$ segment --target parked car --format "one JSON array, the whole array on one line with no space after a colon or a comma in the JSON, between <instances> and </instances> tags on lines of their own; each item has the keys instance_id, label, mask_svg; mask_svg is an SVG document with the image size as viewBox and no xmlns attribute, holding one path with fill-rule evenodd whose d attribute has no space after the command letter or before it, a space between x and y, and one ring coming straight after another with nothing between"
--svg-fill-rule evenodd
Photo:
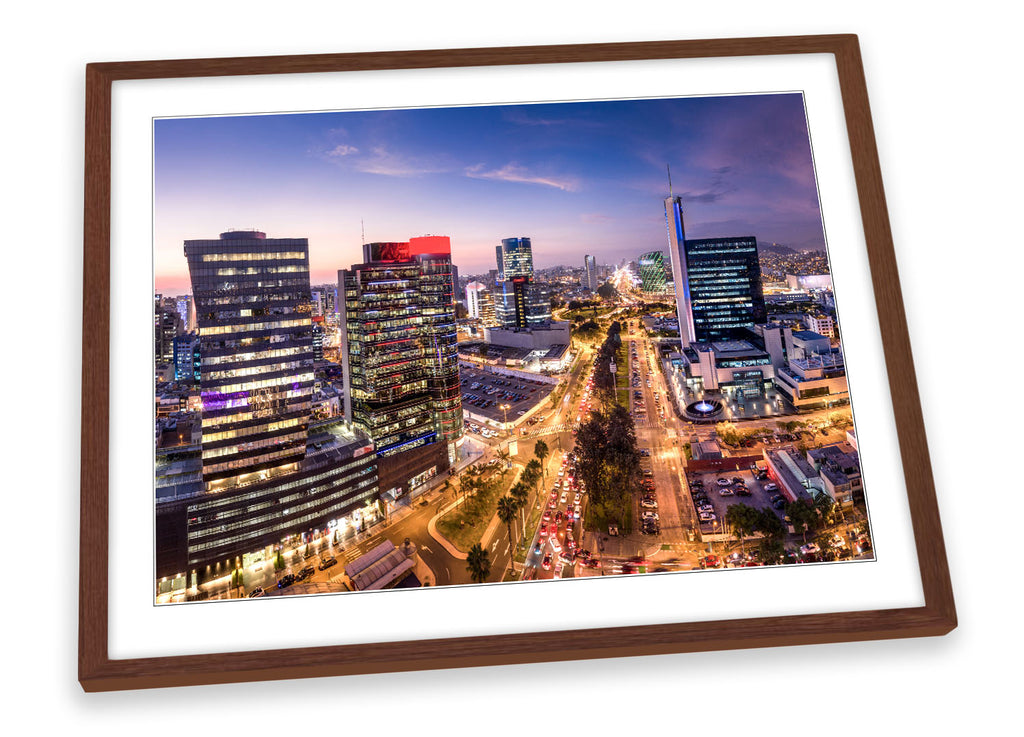
<instances>
[{"instance_id":1,"label":"parked car","mask_svg":"<svg viewBox=\"0 0 1024 737\"><path fill-rule=\"evenodd\" d=\"M713 555L709 555L701 558L699 561L700 568L704 569L709 568L718 568L721 564L717 556Z\"/></svg>"},{"instance_id":2,"label":"parked car","mask_svg":"<svg viewBox=\"0 0 1024 737\"><path fill-rule=\"evenodd\" d=\"M255 598L265 596L265 590L261 587L257 587L248 593L248 598Z\"/></svg>"},{"instance_id":3,"label":"parked car","mask_svg":"<svg viewBox=\"0 0 1024 737\"><path fill-rule=\"evenodd\" d=\"M311 565L307 565L301 569L295 577L296 581L301 581L312 576L315 572L315 568Z\"/></svg>"},{"instance_id":4,"label":"parked car","mask_svg":"<svg viewBox=\"0 0 1024 737\"><path fill-rule=\"evenodd\" d=\"M333 556L328 556L321 559L319 566L319 570L325 570L337 564L337 559Z\"/></svg>"},{"instance_id":5,"label":"parked car","mask_svg":"<svg viewBox=\"0 0 1024 737\"><path fill-rule=\"evenodd\" d=\"M807 555L816 554L820 552L818 545L812 542L813 543L808 543L800 547L800 553L805 556Z\"/></svg>"},{"instance_id":6,"label":"parked car","mask_svg":"<svg viewBox=\"0 0 1024 737\"><path fill-rule=\"evenodd\" d=\"M288 587L295 583L296 577L292 574L287 574L277 581L277 588L282 589Z\"/></svg>"}]
</instances>

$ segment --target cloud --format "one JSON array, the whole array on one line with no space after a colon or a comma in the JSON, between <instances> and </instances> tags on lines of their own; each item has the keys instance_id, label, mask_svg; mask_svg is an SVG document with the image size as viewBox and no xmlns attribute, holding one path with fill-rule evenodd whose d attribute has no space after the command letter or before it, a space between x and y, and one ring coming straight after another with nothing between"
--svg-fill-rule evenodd
<instances>
[{"instance_id":1,"label":"cloud","mask_svg":"<svg viewBox=\"0 0 1024 737\"><path fill-rule=\"evenodd\" d=\"M584 213L579 216L583 223L594 224L613 222L616 219L611 216L601 213Z\"/></svg>"},{"instance_id":2,"label":"cloud","mask_svg":"<svg viewBox=\"0 0 1024 737\"><path fill-rule=\"evenodd\" d=\"M578 180L572 177L561 177L541 176L530 173L526 168L512 162L499 169L485 172L483 163L465 168L465 175L470 178L494 180L518 183L535 184L552 187L563 191L572 192L578 191L580 185Z\"/></svg>"},{"instance_id":3,"label":"cloud","mask_svg":"<svg viewBox=\"0 0 1024 737\"><path fill-rule=\"evenodd\" d=\"M358 153L360 151L357 147L344 144L339 144L333 149L327 152L326 155L330 157L342 157Z\"/></svg>"}]
</instances>

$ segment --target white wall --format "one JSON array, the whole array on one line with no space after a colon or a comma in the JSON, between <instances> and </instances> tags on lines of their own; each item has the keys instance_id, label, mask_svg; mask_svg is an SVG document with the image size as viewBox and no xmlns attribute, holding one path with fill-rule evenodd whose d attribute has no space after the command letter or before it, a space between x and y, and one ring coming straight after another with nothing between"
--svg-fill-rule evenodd
<instances>
[{"instance_id":1,"label":"white wall","mask_svg":"<svg viewBox=\"0 0 1024 737\"><path fill-rule=\"evenodd\" d=\"M1017 28L1000 3L938 4L779 2L690 3L640 0L624 5L524 0L492 12L488 3L465 1L366 3L214 3L186 0L172 5L125 2L9 5L5 8L3 158L7 349L27 343L3 364L7 402L5 503L5 699L15 731L81 735L221 733L229 729L258 733L325 729L344 734L496 733L558 731L602 735L756 732L760 734L988 734L1016 722L1017 660L1021 654L1019 615L1019 548L1012 526L993 524L979 537L973 489L981 474L959 454L963 418L953 400L966 398L941 369L950 331L994 340L1005 327L950 309L941 294L954 291L978 253L953 251L965 236L985 245L984 292L994 314L1013 315L1022 263L1013 234L1020 161ZM76 594L84 64L95 61L815 33L859 32L883 171L961 626L946 638L333 679L85 696L76 683ZM1009 427L1010 418L995 394L979 398L988 428ZM42 284L51 298L45 311L30 309ZM1012 498L994 491L986 499L1013 505ZM45 321L47 330L31 330L31 321ZM28 372L23 361L43 356Z\"/></svg>"}]
</instances>

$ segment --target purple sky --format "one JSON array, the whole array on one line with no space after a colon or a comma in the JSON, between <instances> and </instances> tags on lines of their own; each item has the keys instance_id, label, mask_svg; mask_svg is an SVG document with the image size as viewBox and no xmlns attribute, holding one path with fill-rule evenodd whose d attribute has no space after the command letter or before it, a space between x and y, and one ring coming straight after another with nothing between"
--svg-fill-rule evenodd
<instances>
[{"instance_id":1,"label":"purple sky","mask_svg":"<svg viewBox=\"0 0 1024 737\"><path fill-rule=\"evenodd\" d=\"M688 237L756 236L759 242L823 249L824 241L802 98L799 94L745 96L157 120L155 124L155 263L157 292L175 294L190 290L183 240L213 238L226 229L260 228L270 237L309 237L313 284L336 280L336 270L361 261L361 219L367 241L396 241L423 234L450 235L455 262L465 276L494 268L494 246L506 237L531 236L536 266L581 265L585 252L608 264L667 247L663 200L668 194L666 164L671 165L673 190L683 195Z\"/></svg>"}]
</instances>

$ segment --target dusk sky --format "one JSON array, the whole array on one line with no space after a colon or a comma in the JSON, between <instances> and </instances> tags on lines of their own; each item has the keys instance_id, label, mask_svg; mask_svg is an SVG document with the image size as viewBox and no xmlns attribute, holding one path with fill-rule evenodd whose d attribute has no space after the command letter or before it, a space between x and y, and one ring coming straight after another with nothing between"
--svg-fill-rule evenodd
<instances>
[{"instance_id":1,"label":"dusk sky","mask_svg":"<svg viewBox=\"0 0 1024 737\"><path fill-rule=\"evenodd\" d=\"M226 229L260 229L270 237L309 238L312 284L336 281L336 271L361 261L361 219L365 224L365 241L401 241L424 234L450 235L455 263L463 276L494 269L495 246L505 237L530 236L536 266L581 265L586 252L609 264L668 247L663 200L668 194L666 164L671 166L673 192L682 195L688 238L754 235L760 242L823 249L824 241L801 94L770 95L177 119L155 121L155 290L169 296L190 291L183 240L215 238Z\"/></svg>"}]
</instances>

